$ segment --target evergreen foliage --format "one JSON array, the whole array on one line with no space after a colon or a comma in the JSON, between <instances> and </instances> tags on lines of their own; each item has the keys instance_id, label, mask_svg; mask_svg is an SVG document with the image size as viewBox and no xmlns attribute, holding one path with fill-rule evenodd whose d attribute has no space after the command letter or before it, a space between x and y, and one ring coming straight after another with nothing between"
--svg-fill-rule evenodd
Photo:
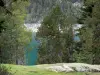
<instances>
[{"instance_id":1,"label":"evergreen foliage","mask_svg":"<svg viewBox=\"0 0 100 75\"><path fill-rule=\"evenodd\" d=\"M99 19L100 15L99 12L100 12L99 8L100 10L100 3L99 5L100 1L98 0L85 0L84 3L84 8L82 8L83 13L81 18L79 24L80 22L83 23L82 27L79 31L79 35L81 39L82 44L81 51L83 55L82 57L85 58L85 61L83 61L89 63L94 64L100 64L100 60L99 62L100 56L100 37L99 39L100 35L100 27L99 22L100 24L100 17Z\"/></svg>"},{"instance_id":2,"label":"evergreen foliage","mask_svg":"<svg viewBox=\"0 0 100 75\"><path fill-rule=\"evenodd\" d=\"M81 10L82 15L77 17L77 15L72 15L73 13L75 14L75 12L73 12L69 11L73 9L67 10L72 13L70 14L62 9L62 7L58 4L60 11L57 11L57 7L55 8L53 8L52 12L49 13L49 16L46 16L43 20L42 24L38 31L37 36L41 38L40 40L42 40L41 43L42 41L40 48L40 59L44 61L42 63L46 62L47 63L64 62L73 62L71 61L86 63L94 64L98 64L100 63L99 58L100 60L100 41L99 36L100 28L99 21L100 13L99 15L100 9L99 0L85 0L84 3L84 4ZM73 41L73 25L71 25L77 23L72 21L74 20L72 19L76 20L74 19L77 18L77 22L82 25L82 27L77 30L79 32L75 35L78 35L80 37L80 41ZM42 54L41 50L42 51L47 54L42 55L41 52ZM60 16L55 16L60 13L62 15ZM60 60L58 61L56 61L52 58L56 58L56 60ZM50 59L50 58L52 55L53 57ZM44 60L47 58L49 60ZM50 62L51 60L55 62ZM53 55L54 53L54 57Z\"/></svg>"},{"instance_id":3,"label":"evergreen foliage","mask_svg":"<svg viewBox=\"0 0 100 75\"><path fill-rule=\"evenodd\" d=\"M72 26L73 22L69 20L73 19L74 18L65 15L61 10L60 6L58 4L57 6L53 8L51 12L50 12L48 16L45 17L43 21L41 26L39 27L39 31L37 32L37 36L40 40L41 43L39 55L40 56L39 59L39 63L51 63L66 62L70 62L73 60L71 59L72 55L71 52L72 54L73 40L73 33Z\"/></svg>"},{"instance_id":4,"label":"evergreen foliage","mask_svg":"<svg viewBox=\"0 0 100 75\"><path fill-rule=\"evenodd\" d=\"M30 42L31 32L26 30L26 27L24 25L24 20L26 13L25 8L28 4L28 2L23 0L15 0L17 1L11 0L2 0L4 3L5 4L4 7L0 6L0 28L1 26L0 31L0 63L13 63L18 64L18 60L22 60L24 64L24 49L25 45L26 45ZM9 12L6 12L6 10L9 10ZM11 14L9 13L10 11L11 13Z\"/></svg>"}]
</instances>

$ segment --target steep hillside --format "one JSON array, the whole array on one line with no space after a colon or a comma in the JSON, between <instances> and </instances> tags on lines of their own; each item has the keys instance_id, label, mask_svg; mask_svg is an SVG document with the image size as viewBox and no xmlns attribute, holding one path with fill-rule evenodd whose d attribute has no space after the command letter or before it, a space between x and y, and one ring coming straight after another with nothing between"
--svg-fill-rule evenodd
<instances>
[{"instance_id":1,"label":"steep hillside","mask_svg":"<svg viewBox=\"0 0 100 75\"><path fill-rule=\"evenodd\" d=\"M51 9L57 5L59 5L64 13L67 13L65 14L72 16L70 15L75 16L77 16L75 15L79 16L79 8L75 6L74 5L75 2L80 2L80 0L30 0L30 6L28 8L28 15L26 19L26 23L31 23L38 22L38 21L43 19L44 16L48 15L48 14L51 10Z\"/></svg>"}]
</instances>

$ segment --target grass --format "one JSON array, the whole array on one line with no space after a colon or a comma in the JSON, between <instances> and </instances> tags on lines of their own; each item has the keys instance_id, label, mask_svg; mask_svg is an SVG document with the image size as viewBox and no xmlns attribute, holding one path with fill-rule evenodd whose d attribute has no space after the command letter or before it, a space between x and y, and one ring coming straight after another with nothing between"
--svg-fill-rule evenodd
<instances>
[{"instance_id":1,"label":"grass","mask_svg":"<svg viewBox=\"0 0 100 75\"><path fill-rule=\"evenodd\" d=\"M35 66L26 66L16 65L12 65L6 64L5 66L9 69L9 73L10 72L14 75L86 75L86 73L84 72L78 72L64 73L65 72L58 73L46 70L45 70L41 68L39 68ZM87 73L90 75L100 75L100 73ZM43 67L42 65L41 67Z\"/></svg>"}]
</instances>

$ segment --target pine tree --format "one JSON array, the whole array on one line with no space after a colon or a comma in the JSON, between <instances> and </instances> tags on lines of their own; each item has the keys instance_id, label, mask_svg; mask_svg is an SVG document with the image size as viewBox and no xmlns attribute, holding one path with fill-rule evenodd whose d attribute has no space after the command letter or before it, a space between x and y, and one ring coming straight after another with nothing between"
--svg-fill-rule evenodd
<instances>
[{"instance_id":1,"label":"pine tree","mask_svg":"<svg viewBox=\"0 0 100 75\"><path fill-rule=\"evenodd\" d=\"M56 7L52 9L52 10L49 14L49 15L45 17L40 28L39 27L39 31L37 33L37 37L39 38L43 38L41 39L40 40L42 45L40 47L40 56L42 57L38 58L40 59L43 61L42 64L43 62L47 63L51 63L64 62L70 62L71 60L71 53L72 49L73 37L72 23L71 19L72 19L71 17L67 17L61 10L61 8L57 5ZM42 53L46 53L42 56L41 56ZM44 39L45 42L41 41ZM44 60L42 60L43 58ZM39 62L41 63L41 61Z\"/></svg>"},{"instance_id":2,"label":"pine tree","mask_svg":"<svg viewBox=\"0 0 100 75\"><path fill-rule=\"evenodd\" d=\"M24 20L26 13L25 8L28 4L28 2L23 0L24 1L20 0L2 0L6 3L5 4L4 6L6 6L4 9L4 7L0 7L0 25L2 28L0 30L1 31L0 34L0 63L13 63L17 64L17 60L21 60L21 58L24 62L23 58L24 60L24 48L27 43L28 45L28 42L30 42L31 33L28 31L26 29L24 25ZM11 14L6 12L8 9L10 13L11 11Z\"/></svg>"},{"instance_id":3,"label":"pine tree","mask_svg":"<svg viewBox=\"0 0 100 75\"><path fill-rule=\"evenodd\" d=\"M100 47L100 42L99 35L100 37L99 33L100 35L99 31L100 32L99 28L100 24L99 26L100 19L99 21L100 15L99 16L100 9L99 11L100 7L100 4L99 6L100 1L98 0L86 0L85 2L84 0L84 5L82 18L80 19L80 23L83 23L83 25L79 32L80 32L81 36L81 40L83 44L82 43L83 47L82 46L83 49L82 50L86 53L88 53L87 56L82 56L85 57L87 58L89 54L90 55L88 59L86 60L90 60L90 63L97 64L99 64L100 62L100 61L97 60L100 59L100 50L99 45Z\"/></svg>"}]
</instances>

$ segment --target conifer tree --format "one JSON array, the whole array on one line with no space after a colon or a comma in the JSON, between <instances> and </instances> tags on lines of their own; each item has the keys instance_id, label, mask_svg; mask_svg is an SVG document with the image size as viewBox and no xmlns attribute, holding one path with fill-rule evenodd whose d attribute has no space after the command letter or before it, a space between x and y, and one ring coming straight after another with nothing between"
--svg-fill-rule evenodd
<instances>
[{"instance_id":1,"label":"conifer tree","mask_svg":"<svg viewBox=\"0 0 100 75\"><path fill-rule=\"evenodd\" d=\"M99 33L100 35L100 29L99 31L100 26L99 28L100 24L99 26L100 20L100 13L99 15L100 9L100 4L99 6L100 0L85 0L84 3L84 8L81 10L83 10L83 14L80 20L79 19L79 23L82 23L83 24L81 29L79 31L81 36L82 46L83 44L82 49L83 53L89 53L84 55L86 56L82 56L85 57L85 60L88 56L87 62L89 59L89 62L87 63L98 64L100 63L100 61L97 60L100 59L100 40L99 35L100 37Z\"/></svg>"},{"instance_id":2,"label":"conifer tree","mask_svg":"<svg viewBox=\"0 0 100 75\"><path fill-rule=\"evenodd\" d=\"M13 63L18 64L17 61L20 60L24 61L24 49L25 45L29 43L30 41L31 34L28 30L27 32L25 25L24 27L24 19L26 14L26 10L25 12L26 8L24 8L28 5L28 1L24 0L1 0L4 2L4 6L0 6L0 28L1 26L0 31L0 63ZM10 11L12 13L9 13ZM9 12L7 12L8 10Z\"/></svg>"},{"instance_id":3,"label":"conifer tree","mask_svg":"<svg viewBox=\"0 0 100 75\"><path fill-rule=\"evenodd\" d=\"M73 40L72 23L74 23L70 20L72 19L71 17L67 17L61 10L60 6L58 4L56 7L52 9L52 10L49 14L49 15L45 17L43 21L41 26L40 27L38 32L37 33L37 37L40 39L41 43L40 50L40 54L38 55L42 56L38 58L42 60L43 61L38 61L41 63L45 62L46 63L50 63L65 62L70 62L71 60L71 54L72 56L71 52L72 54L71 50L72 51ZM41 54L44 53L43 55Z\"/></svg>"}]
</instances>

